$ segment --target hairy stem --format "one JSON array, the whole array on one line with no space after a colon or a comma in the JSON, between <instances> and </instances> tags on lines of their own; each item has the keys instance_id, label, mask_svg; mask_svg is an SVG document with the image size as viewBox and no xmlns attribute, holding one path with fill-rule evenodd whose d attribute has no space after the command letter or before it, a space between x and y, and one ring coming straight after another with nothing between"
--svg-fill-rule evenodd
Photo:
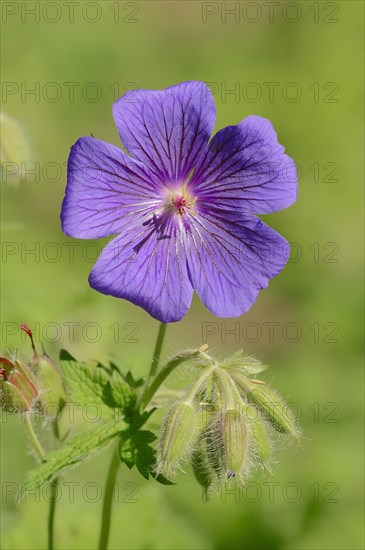
<instances>
[{"instance_id":1,"label":"hairy stem","mask_svg":"<svg viewBox=\"0 0 365 550\"><path fill-rule=\"evenodd\" d=\"M107 550L110 530L113 494L118 472L120 463L120 461L117 449L114 449L112 459L109 468L104 493L102 515L102 521L99 539L99 543L98 550Z\"/></svg>"},{"instance_id":2,"label":"hairy stem","mask_svg":"<svg viewBox=\"0 0 365 550\"><path fill-rule=\"evenodd\" d=\"M156 392L171 372L185 361L197 358L200 354L200 350L195 350L193 351L183 352L177 355L165 365L152 382L150 386L146 386L145 390L142 395L140 403L142 409L144 409L149 403Z\"/></svg>"},{"instance_id":3,"label":"hairy stem","mask_svg":"<svg viewBox=\"0 0 365 550\"><path fill-rule=\"evenodd\" d=\"M38 438L35 432L31 419L31 415L27 413L25 415L25 422L28 434L30 438L33 447L38 458L40 462L44 461L45 454Z\"/></svg>"},{"instance_id":4,"label":"hairy stem","mask_svg":"<svg viewBox=\"0 0 365 550\"><path fill-rule=\"evenodd\" d=\"M48 550L54 550L54 523L56 503L58 480L56 477L51 483L51 491L49 503L50 503L49 509L48 520L48 544L47 546ZM33 426L30 414L25 414L25 421L28 433L33 447L38 458L40 462L45 462L45 454L41 444L37 436Z\"/></svg>"}]
</instances>

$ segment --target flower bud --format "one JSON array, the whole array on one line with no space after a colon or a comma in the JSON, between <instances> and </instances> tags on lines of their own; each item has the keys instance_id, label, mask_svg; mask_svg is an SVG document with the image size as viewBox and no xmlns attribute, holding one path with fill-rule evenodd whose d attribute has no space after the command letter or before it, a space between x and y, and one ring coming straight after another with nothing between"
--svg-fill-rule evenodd
<instances>
[{"instance_id":1,"label":"flower bud","mask_svg":"<svg viewBox=\"0 0 365 550\"><path fill-rule=\"evenodd\" d=\"M39 389L39 400L43 412L50 421L54 420L62 409L66 401L65 392L60 374L58 372L49 357L43 355L36 359L34 366L35 374Z\"/></svg>"},{"instance_id":2,"label":"flower bud","mask_svg":"<svg viewBox=\"0 0 365 550\"><path fill-rule=\"evenodd\" d=\"M12 362L5 358L1 357L0 362L2 366L0 370L0 404L2 409L8 412L14 412L27 411L31 410L38 393L38 391L31 372L18 361Z\"/></svg>"},{"instance_id":3,"label":"flower bud","mask_svg":"<svg viewBox=\"0 0 365 550\"><path fill-rule=\"evenodd\" d=\"M167 415L163 425L158 449L157 460L157 472L169 477L173 476L181 461L189 456L193 449L193 444L196 440L198 423L197 413L190 402L180 401L173 404Z\"/></svg>"},{"instance_id":4,"label":"flower bud","mask_svg":"<svg viewBox=\"0 0 365 550\"><path fill-rule=\"evenodd\" d=\"M217 405L215 403L201 402L199 406L198 430L200 434L204 434L207 430L212 419L216 413L217 409Z\"/></svg>"},{"instance_id":5,"label":"flower bud","mask_svg":"<svg viewBox=\"0 0 365 550\"><path fill-rule=\"evenodd\" d=\"M249 444L248 446L249 441L245 419L241 413L235 410L227 410L223 416L221 429L224 448L224 465L227 473L233 475L244 469L248 454Z\"/></svg>"},{"instance_id":6,"label":"flower bud","mask_svg":"<svg viewBox=\"0 0 365 550\"><path fill-rule=\"evenodd\" d=\"M259 384L248 380L246 384L247 398L250 402L258 407L265 417L278 432L289 434L298 440L300 431L299 430L295 419L289 407L278 393L272 390L264 384Z\"/></svg>"},{"instance_id":7,"label":"flower bud","mask_svg":"<svg viewBox=\"0 0 365 550\"><path fill-rule=\"evenodd\" d=\"M35 346L31 329L25 323L21 323L21 328L29 337L34 354L32 368L34 375L30 372L34 381L34 385L36 385L39 391L37 400L41 407L43 414L51 421L55 420L62 409L66 401L65 392L61 377L50 358L44 352L42 356L38 356Z\"/></svg>"},{"instance_id":8,"label":"flower bud","mask_svg":"<svg viewBox=\"0 0 365 550\"><path fill-rule=\"evenodd\" d=\"M0 379L0 406L4 411L13 413L18 412L24 412L29 410L29 402L25 400L25 399L16 387L2 377Z\"/></svg>"},{"instance_id":9,"label":"flower bud","mask_svg":"<svg viewBox=\"0 0 365 550\"><path fill-rule=\"evenodd\" d=\"M243 413L247 422L249 429L251 441L251 447L254 454L261 462L265 463L269 461L271 454L271 446L269 437L265 427L265 424L259 411L251 405L245 403L242 407Z\"/></svg>"},{"instance_id":10,"label":"flower bud","mask_svg":"<svg viewBox=\"0 0 365 550\"><path fill-rule=\"evenodd\" d=\"M250 439L245 419L241 412L237 410L230 409L216 415L207 434L207 452L209 463L211 467L217 475L219 481L224 482L225 479L235 476L239 473L244 476L248 469L249 464L250 446Z\"/></svg>"},{"instance_id":11,"label":"flower bud","mask_svg":"<svg viewBox=\"0 0 365 550\"><path fill-rule=\"evenodd\" d=\"M208 456L206 440L202 440L198 448L194 453L192 457L192 464L195 477L198 482L203 488L206 496L206 491L211 485L217 481L217 476L209 461L209 456Z\"/></svg>"}]
</instances>

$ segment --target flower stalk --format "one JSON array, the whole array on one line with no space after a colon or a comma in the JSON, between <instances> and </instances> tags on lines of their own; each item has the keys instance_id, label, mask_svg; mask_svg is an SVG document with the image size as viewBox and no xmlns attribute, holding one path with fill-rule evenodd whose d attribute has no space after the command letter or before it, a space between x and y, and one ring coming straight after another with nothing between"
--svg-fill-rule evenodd
<instances>
[{"instance_id":1,"label":"flower stalk","mask_svg":"<svg viewBox=\"0 0 365 550\"><path fill-rule=\"evenodd\" d=\"M117 449L114 449L107 476L104 492L102 512L102 520L99 538L98 550L106 550L108 546L110 531L113 496L115 486L120 465L120 461Z\"/></svg>"},{"instance_id":2,"label":"flower stalk","mask_svg":"<svg viewBox=\"0 0 365 550\"><path fill-rule=\"evenodd\" d=\"M25 423L27 430L28 435L36 455L40 463L44 461L45 454L42 446L35 432L31 418L31 413L26 412L25 415Z\"/></svg>"}]
</instances>

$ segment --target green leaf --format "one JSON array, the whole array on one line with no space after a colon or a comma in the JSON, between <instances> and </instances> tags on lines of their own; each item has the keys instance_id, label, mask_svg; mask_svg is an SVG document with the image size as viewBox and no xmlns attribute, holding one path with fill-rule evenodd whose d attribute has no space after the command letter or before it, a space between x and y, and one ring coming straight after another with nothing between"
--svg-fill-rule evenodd
<instances>
[{"instance_id":1,"label":"green leaf","mask_svg":"<svg viewBox=\"0 0 365 550\"><path fill-rule=\"evenodd\" d=\"M161 474L157 474L154 472L150 472L151 477L152 477L158 482L163 485L176 485L175 483L170 480L166 478Z\"/></svg>"},{"instance_id":2,"label":"green leaf","mask_svg":"<svg viewBox=\"0 0 365 550\"><path fill-rule=\"evenodd\" d=\"M136 466L142 476L148 479L150 471L152 470L155 462L155 455L154 450L150 445L156 438L155 434L146 430L139 430L127 429L120 434L119 451L121 461L125 463L130 470L134 466Z\"/></svg>"},{"instance_id":3,"label":"green leaf","mask_svg":"<svg viewBox=\"0 0 365 550\"><path fill-rule=\"evenodd\" d=\"M131 388L120 373L115 369L111 370L106 368L100 364L91 364L79 363L74 360L61 360L61 369L63 373L67 395L70 401L82 408L92 403L99 407L102 417L107 419L116 418L126 415L133 418L137 397L135 391Z\"/></svg>"},{"instance_id":4,"label":"green leaf","mask_svg":"<svg viewBox=\"0 0 365 550\"><path fill-rule=\"evenodd\" d=\"M122 376L125 381L132 389L136 389L142 386L144 382L144 378L141 378L135 379L132 374L130 370L129 369L125 375L121 370L115 363L111 362L110 363L110 367L112 371L116 371Z\"/></svg>"},{"instance_id":5,"label":"green leaf","mask_svg":"<svg viewBox=\"0 0 365 550\"><path fill-rule=\"evenodd\" d=\"M62 361L76 361L76 360L67 350L63 349L61 349L59 355L59 360Z\"/></svg>"},{"instance_id":6,"label":"green leaf","mask_svg":"<svg viewBox=\"0 0 365 550\"><path fill-rule=\"evenodd\" d=\"M142 386L144 382L144 380L143 378L135 379L132 374L129 370L125 376L125 379L129 386L136 389Z\"/></svg>"},{"instance_id":7,"label":"green leaf","mask_svg":"<svg viewBox=\"0 0 365 550\"><path fill-rule=\"evenodd\" d=\"M149 479L150 475L159 482L166 485L173 485L173 483L161 475L157 475L154 470L155 462L155 449L150 445L156 439L156 435L150 431L146 430L135 429L135 427L131 427L120 434L119 449L119 454L121 461L125 463L130 470L134 465L145 479Z\"/></svg>"},{"instance_id":8,"label":"green leaf","mask_svg":"<svg viewBox=\"0 0 365 550\"><path fill-rule=\"evenodd\" d=\"M69 400L77 406L81 408L94 404L100 408L101 414L104 418L114 418L114 411L107 404L107 389L109 382L109 375L102 367L78 362L71 360L62 360L60 364L66 388L66 392Z\"/></svg>"},{"instance_id":9,"label":"green leaf","mask_svg":"<svg viewBox=\"0 0 365 550\"><path fill-rule=\"evenodd\" d=\"M130 407L136 403L136 396L135 392L132 392L131 388L128 384L118 372L119 371L114 370L109 383L111 396L113 400L113 404L112 406L120 408L124 410Z\"/></svg>"},{"instance_id":10,"label":"green leaf","mask_svg":"<svg viewBox=\"0 0 365 550\"><path fill-rule=\"evenodd\" d=\"M48 482L65 470L75 465L103 449L110 443L111 439L125 428L125 422L109 422L98 425L96 428L80 434L76 436L58 449L47 454L44 462L30 472L28 474L17 496L18 503L25 493L31 491L38 489L44 484Z\"/></svg>"}]
</instances>

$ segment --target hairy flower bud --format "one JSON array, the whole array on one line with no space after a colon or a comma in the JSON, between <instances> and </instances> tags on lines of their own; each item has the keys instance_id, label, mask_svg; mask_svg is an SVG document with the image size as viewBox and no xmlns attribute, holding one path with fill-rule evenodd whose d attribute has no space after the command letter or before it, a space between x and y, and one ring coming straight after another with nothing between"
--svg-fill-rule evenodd
<instances>
[{"instance_id":1,"label":"hairy flower bud","mask_svg":"<svg viewBox=\"0 0 365 550\"><path fill-rule=\"evenodd\" d=\"M255 456L260 462L265 463L269 461L271 454L271 444L265 425L263 418L258 410L249 404L244 403L242 406L243 413L248 425L251 439L251 448Z\"/></svg>"},{"instance_id":2,"label":"hairy flower bud","mask_svg":"<svg viewBox=\"0 0 365 550\"><path fill-rule=\"evenodd\" d=\"M0 404L2 409L8 412L18 412L31 410L38 394L38 390L33 375L29 369L16 360L14 363L7 359L1 357L0 360L2 366L0 373Z\"/></svg>"},{"instance_id":3,"label":"hairy flower bud","mask_svg":"<svg viewBox=\"0 0 365 550\"><path fill-rule=\"evenodd\" d=\"M29 410L29 402L25 400L24 396L20 392L13 384L1 377L0 380L0 405L3 410L7 412L24 412Z\"/></svg>"},{"instance_id":4,"label":"hairy flower bud","mask_svg":"<svg viewBox=\"0 0 365 550\"><path fill-rule=\"evenodd\" d=\"M34 384L38 389L37 401L40 405L43 414L51 421L55 420L58 414L62 409L66 401L65 392L61 377L50 358L44 352L40 357L36 350L31 329L25 323L21 323L21 328L29 337L34 354L31 366L34 374L29 371L33 379Z\"/></svg>"},{"instance_id":5,"label":"hairy flower bud","mask_svg":"<svg viewBox=\"0 0 365 550\"><path fill-rule=\"evenodd\" d=\"M35 375L37 380L40 393L39 396L39 400L43 412L46 416L48 420L54 420L62 409L66 401L65 392L60 374L58 372L49 357L43 355L35 361Z\"/></svg>"},{"instance_id":6,"label":"hairy flower bud","mask_svg":"<svg viewBox=\"0 0 365 550\"><path fill-rule=\"evenodd\" d=\"M205 496L207 496L207 489L218 480L216 473L212 467L209 460L209 456L207 450L207 443L205 439L200 442L199 446L192 456L192 464L195 477L198 482L203 488Z\"/></svg>"},{"instance_id":7,"label":"hairy flower bud","mask_svg":"<svg viewBox=\"0 0 365 550\"><path fill-rule=\"evenodd\" d=\"M235 474L246 468L245 467L248 456L249 442L246 423L243 416L239 411L233 410L228 410L223 415L221 428L222 434L222 438L224 449L224 465L228 474Z\"/></svg>"},{"instance_id":8,"label":"hairy flower bud","mask_svg":"<svg viewBox=\"0 0 365 550\"><path fill-rule=\"evenodd\" d=\"M263 383L258 383L248 379L245 383L245 389L247 392L247 399L253 404L258 407L265 417L278 432L289 434L298 440L300 432L297 423L289 407L278 393L269 388Z\"/></svg>"},{"instance_id":9,"label":"hairy flower bud","mask_svg":"<svg viewBox=\"0 0 365 550\"><path fill-rule=\"evenodd\" d=\"M192 404L187 401L180 401L173 404L168 413L163 424L157 456L157 472L161 473L167 477L172 477L179 466L181 460L188 457L193 450L193 444L196 440L198 423L197 413Z\"/></svg>"},{"instance_id":10,"label":"hairy flower bud","mask_svg":"<svg viewBox=\"0 0 365 550\"><path fill-rule=\"evenodd\" d=\"M272 452L276 438L272 437L274 430L299 438L299 429L293 415L288 406L278 394L266 386L265 382L249 377L266 369L259 361L243 355L241 352L220 363L213 360L200 370L199 377L181 400L172 406L165 420L158 452L157 471L169 477L173 474L182 460L190 460L196 478L206 495L209 487L216 483L225 483L232 478L242 485L246 483L248 478L258 467L265 468L270 474L273 461Z\"/></svg>"}]
</instances>

